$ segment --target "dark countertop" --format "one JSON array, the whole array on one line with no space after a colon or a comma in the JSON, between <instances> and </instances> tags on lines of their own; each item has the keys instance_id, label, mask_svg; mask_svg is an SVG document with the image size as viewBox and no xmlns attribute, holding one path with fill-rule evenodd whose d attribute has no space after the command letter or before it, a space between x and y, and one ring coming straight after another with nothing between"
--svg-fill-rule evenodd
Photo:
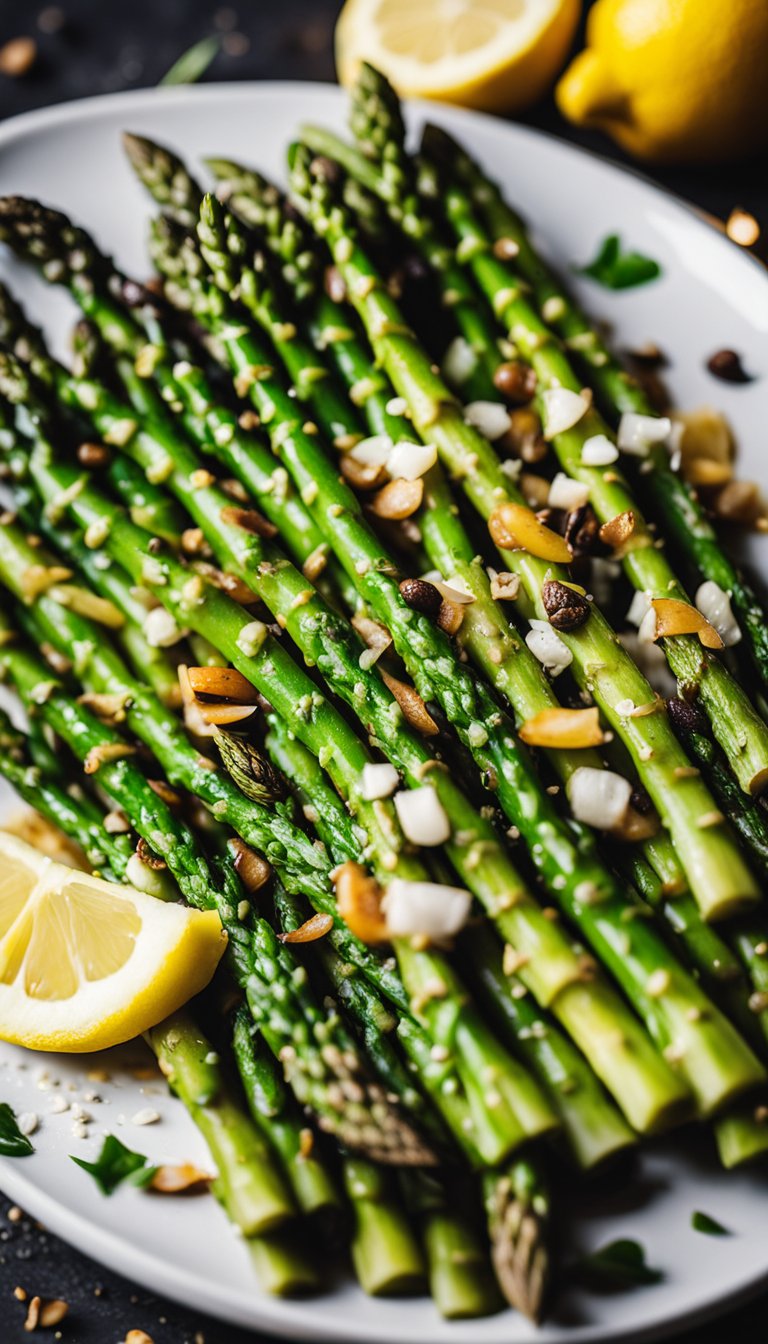
<instances>
[{"instance_id":1,"label":"dark countertop","mask_svg":"<svg viewBox=\"0 0 768 1344\"><path fill-rule=\"evenodd\" d=\"M255 0L218 5L201 0L133 0L121 6L105 0L62 0L54 6L22 0L3 0L0 10L0 44L19 36L34 36L39 48L36 63L23 79L0 78L0 120L31 109L84 96L155 84L188 46L211 31L221 31L224 47L204 77L209 80L280 78L333 80L332 31L340 0L283 0L278 6ZM12 1296L17 1284L42 1297L64 1297L71 1309L60 1329L64 1344L120 1344L129 1329L143 1329L158 1344L254 1344L258 1337L204 1319L141 1289L99 1267L25 1217L9 1216L9 1202L0 1198L0 1344L22 1344L31 1337L22 1329L27 1309ZM662 184L722 220L736 204L754 213L768 234L768 163L766 159L714 168L649 170ZM718 1344L728 1336L756 1340L765 1337L765 1325L758 1333L754 1323L765 1321L768 1299L762 1299L708 1326L679 1337L680 1344ZM526 122L620 161L628 162L612 143L599 136L574 130L563 121L549 99L527 114Z\"/></svg>"}]
</instances>

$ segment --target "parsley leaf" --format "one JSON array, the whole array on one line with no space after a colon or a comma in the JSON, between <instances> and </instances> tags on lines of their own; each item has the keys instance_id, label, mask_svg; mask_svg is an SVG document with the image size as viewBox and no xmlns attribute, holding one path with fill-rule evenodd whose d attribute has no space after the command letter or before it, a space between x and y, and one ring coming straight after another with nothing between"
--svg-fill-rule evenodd
<instances>
[{"instance_id":1,"label":"parsley leaf","mask_svg":"<svg viewBox=\"0 0 768 1344\"><path fill-rule=\"evenodd\" d=\"M111 1195L120 1184L127 1180L138 1186L145 1186L151 1181L157 1170L154 1166L149 1165L146 1157L129 1149L115 1135L108 1135L104 1140L100 1154L94 1163L72 1156L71 1160L90 1174L94 1179L104 1195Z\"/></svg>"},{"instance_id":2,"label":"parsley leaf","mask_svg":"<svg viewBox=\"0 0 768 1344\"><path fill-rule=\"evenodd\" d=\"M614 234L605 238L594 260L583 268L577 268L580 274L586 275L605 287L616 290L629 288L650 282L661 274L661 267L655 260L633 251L622 252L620 235Z\"/></svg>"},{"instance_id":3,"label":"parsley leaf","mask_svg":"<svg viewBox=\"0 0 768 1344\"><path fill-rule=\"evenodd\" d=\"M638 1243L628 1239L619 1239L584 1257L573 1267L577 1278L596 1291L621 1290L659 1282L663 1278L662 1272L646 1264L644 1248Z\"/></svg>"},{"instance_id":4,"label":"parsley leaf","mask_svg":"<svg viewBox=\"0 0 768 1344\"><path fill-rule=\"evenodd\" d=\"M692 1215L691 1222L693 1229L706 1235L715 1236L727 1236L731 1235L729 1230L717 1221L705 1213L699 1211L695 1211Z\"/></svg>"},{"instance_id":5,"label":"parsley leaf","mask_svg":"<svg viewBox=\"0 0 768 1344\"><path fill-rule=\"evenodd\" d=\"M209 36L196 43L180 56L159 82L160 86L170 86L188 84L197 82L205 72L220 50L220 39L215 36Z\"/></svg>"},{"instance_id":6,"label":"parsley leaf","mask_svg":"<svg viewBox=\"0 0 768 1344\"><path fill-rule=\"evenodd\" d=\"M18 1126L14 1112L8 1103L2 1102L0 1106L0 1156L9 1157L21 1157L30 1155L35 1151L30 1139L21 1132Z\"/></svg>"}]
</instances>

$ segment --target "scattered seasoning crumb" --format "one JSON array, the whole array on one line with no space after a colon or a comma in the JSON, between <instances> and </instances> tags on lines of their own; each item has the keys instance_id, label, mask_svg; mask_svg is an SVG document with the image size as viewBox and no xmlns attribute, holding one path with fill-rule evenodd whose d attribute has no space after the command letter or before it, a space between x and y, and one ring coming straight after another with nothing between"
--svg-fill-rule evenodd
<instances>
[{"instance_id":1,"label":"scattered seasoning crumb","mask_svg":"<svg viewBox=\"0 0 768 1344\"><path fill-rule=\"evenodd\" d=\"M8 1211L7 1217L9 1222L16 1223L20 1221L23 1217L23 1212L20 1207L13 1205Z\"/></svg>"},{"instance_id":2,"label":"scattered seasoning crumb","mask_svg":"<svg viewBox=\"0 0 768 1344\"><path fill-rule=\"evenodd\" d=\"M24 1288L20 1286L14 1287L14 1296L17 1300L24 1303L27 1299L28 1294Z\"/></svg>"},{"instance_id":3,"label":"scattered seasoning crumb","mask_svg":"<svg viewBox=\"0 0 768 1344\"><path fill-rule=\"evenodd\" d=\"M126 1333L124 1344L154 1344L153 1338L144 1331L140 1329L132 1329Z\"/></svg>"},{"instance_id":4,"label":"scattered seasoning crumb","mask_svg":"<svg viewBox=\"0 0 768 1344\"><path fill-rule=\"evenodd\" d=\"M144 1108L132 1115L130 1123L136 1125L143 1126L159 1122L161 1118L160 1113L150 1108Z\"/></svg>"},{"instance_id":5,"label":"scattered seasoning crumb","mask_svg":"<svg viewBox=\"0 0 768 1344\"><path fill-rule=\"evenodd\" d=\"M727 348L716 351L707 361L707 368L714 376L724 381L732 383L747 383L753 381L753 376L744 369L740 355L735 351Z\"/></svg>"}]
</instances>

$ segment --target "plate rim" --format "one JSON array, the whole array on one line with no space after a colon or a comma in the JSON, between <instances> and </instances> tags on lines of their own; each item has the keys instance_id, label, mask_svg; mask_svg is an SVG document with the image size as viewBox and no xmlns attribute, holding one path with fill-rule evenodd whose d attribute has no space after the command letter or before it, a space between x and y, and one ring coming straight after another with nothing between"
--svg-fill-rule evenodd
<instances>
[{"instance_id":1,"label":"plate rim","mask_svg":"<svg viewBox=\"0 0 768 1344\"><path fill-rule=\"evenodd\" d=\"M0 151L10 142L47 126L51 121L64 123L84 116L89 119L98 115L100 107L116 108L145 101L182 102L188 99L215 99L226 93L247 98L276 91L296 93L307 89L329 95L330 101L349 96L346 88L331 81L284 79L211 81L205 83L169 86L157 85L93 95L64 101L19 113L0 123ZM567 153L583 157L640 183L662 198L670 201L728 245L768 284L768 266L749 248L742 247L729 238L722 223L714 216L679 193L663 185L637 165L624 163L604 152L571 142L563 136L511 119L439 100L405 99L406 107L425 115L432 111L446 111L471 123L480 122L528 139L551 142Z\"/></svg>"},{"instance_id":2,"label":"plate rim","mask_svg":"<svg viewBox=\"0 0 768 1344\"><path fill-rule=\"evenodd\" d=\"M385 1319L378 1324L365 1323L363 1335L353 1323L339 1316L332 1322L311 1317L315 1298L297 1302L260 1295L257 1300L258 1326L228 1305L226 1293L181 1267L159 1261L113 1231L91 1223L88 1218L60 1202L14 1167L10 1159L0 1159L0 1182L4 1192L71 1245L116 1272L186 1306L196 1306L217 1319L249 1328L267 1329L282 1337L321 1340L364 1340L387 1344L391 1336ZM329 81L295 80L254 80L129 89L68 100L17 114L0 124L0 152L30 136L70 123L96 120L101 112L222 99L267 100L276 95L320 94L334 104L348 97L346 89ZM478 123L493 129L495 133L533 142L549 142L570 156L594 161L604 168L635 181L658 198L676 207L694 225L702 226L729 246L768 284L768 269L754 253L730 241L722 225L712 216L638 168L533 126L435 100L409 99L406 106L419 116L439 116L442 111L470 126ZM723 1294L715 1291L692 1307L679 1306L664 1318L620 1333L621 1344L639 1344L713 1319L768 1287L768 1258L764 1269L750 1274ZM615 1344L614 1326L594 1323L568 1331L575 1344ZM462 1321L462 1344L482 1340L482 1321ZM403 1344L425 1344L424 1325L417 1324L413 1334L398 1332Z\"/></svg>"}]
</instances>

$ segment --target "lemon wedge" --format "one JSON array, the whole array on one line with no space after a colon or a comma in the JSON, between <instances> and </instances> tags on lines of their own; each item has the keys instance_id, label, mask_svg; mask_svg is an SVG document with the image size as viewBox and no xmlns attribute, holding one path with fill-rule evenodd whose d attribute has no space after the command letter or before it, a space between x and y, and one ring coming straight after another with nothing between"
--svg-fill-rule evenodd
<instances>
[{"instance_id":1,"label":"lemon wedge","mask_svg":"<svg viewBox=\"0 0 768 1344\"><path fill-rule=\"evenodd\" d=\"M355 81L361 61L368 61L386 74L400 95L439 99L487 111L512 113L530 105L545 93L563 66L574 34L580 10L579 0L417 0L347 0L336 27L336 58L339 80L348 86Z\"/></svg>"},{"instance_id":2,"label":"lemon wedge","mask_svg":"<svg viewBox=\"0 0 768 1344\"><path fill-rule=\"evenodd\" d=\"M159 1022L204 988L212 977L227 942L217 914L162 902L129 886L116 885L52 860L13 835L0 831L0 1038L32 1049L68 1052L99 1050L126 1041Z\"/></svg>"}]
</instances>

